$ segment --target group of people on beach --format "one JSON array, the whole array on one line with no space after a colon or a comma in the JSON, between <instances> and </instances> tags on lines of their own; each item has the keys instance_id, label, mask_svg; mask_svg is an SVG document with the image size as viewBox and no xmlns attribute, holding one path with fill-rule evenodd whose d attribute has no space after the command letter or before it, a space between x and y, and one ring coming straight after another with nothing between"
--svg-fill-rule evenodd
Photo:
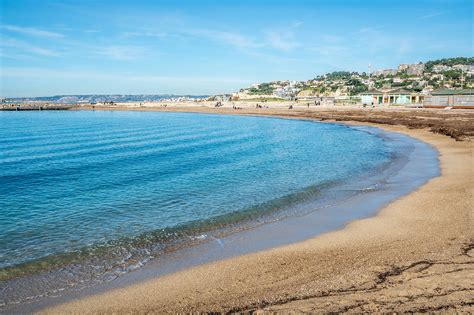
<instances>
[{"instance_id":1,"label":"group of people on beach","mask_svg":"<svg viewBox=\"0 0 474 315\"><path fill-rule=\"evenodd\" d=\"M314 106L320 106L321 104L322 103L318 100L315 100L314 102ZM289 110L293 109L293 104L291 104L288 108ZM308 110L310 106L310 105L309 101L308 103L306 103ZM299 102L297 101L299 100L295 99L295 103Z\"/></svg>"}]
</instances>

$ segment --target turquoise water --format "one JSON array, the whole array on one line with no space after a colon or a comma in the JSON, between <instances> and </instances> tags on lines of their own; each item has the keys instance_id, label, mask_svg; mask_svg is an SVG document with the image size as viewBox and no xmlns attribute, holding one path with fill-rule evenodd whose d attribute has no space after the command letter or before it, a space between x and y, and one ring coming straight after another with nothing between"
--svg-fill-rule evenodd
<instances>
[{"instance_id":1,"label":"turquoise water","mask_svg":"<svg viewBox=\"0 0 474 315\"><path fill-rule=\"evenodd\" d=\"M240 226L256 220L264 221L273 212L291 208L305 201L325 198L324 189L343 181L354 180L390 162L392 150L384 139L370 133L339 125L271 118L152 112L86 111L54 111L26 112L0 112L0 276L5 279L31 272L73 264L83 273L86 267L77 267L82 260L99 273L114 265L125 269L145 262L169 247L204 239L208 231L231 226Z\"/></svg>"}]
</instances>

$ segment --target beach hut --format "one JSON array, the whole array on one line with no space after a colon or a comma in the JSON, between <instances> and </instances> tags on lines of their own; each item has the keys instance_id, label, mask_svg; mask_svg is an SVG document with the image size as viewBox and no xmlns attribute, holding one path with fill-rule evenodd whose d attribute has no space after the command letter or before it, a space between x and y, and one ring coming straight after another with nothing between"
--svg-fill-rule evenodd
<instances>
[{"instance_id":1,"label":"beach hut","mask_svg":"<svg viewBox=\"0 0 474 315\"><path fill-rule=\"evenodd\" d=\"M369 104L380 105L400 105L419 104L423 103L424 95L417 93L401 88L393 89L382 91L373 89L360 94L362 104L371 105Z\"/></svg>"},{"instance_id":2,"label":"beach hut","mask_svg":"<svg viewBox=\"0 0 474 315\"><path fill-rule=\"evenodd\" d=\"M369 105L374 104L382 104L383 102L383 97L384 93L380 91L375 89L372 89L367 91L360 94L362 104Z\"/></svg>"},{"instance_id":3,"label":"beach hut","mask_svg":"<svg viewBox=\"0 0 474 315\"><path fill-rule=\"evenodd\" d=\"M411 98L412 92L402 88L392 90L388 91L384 94L384 103L393 104L410 104L411 102Z\"/></svg>"},{"instance_id":4,"label":"beach hut","mask_svg":"<svg viewBox=\"0 0 474 315\"><path fill-rule=\"evenodd\" d=\"M474 109L474 89L463 89L459 90L447 89L440 89L438 90L434 90L430 95L426 97L423 103L423 107L428 108L443 108L448 107L459 108Z\"/></svg>"}]
</instances>

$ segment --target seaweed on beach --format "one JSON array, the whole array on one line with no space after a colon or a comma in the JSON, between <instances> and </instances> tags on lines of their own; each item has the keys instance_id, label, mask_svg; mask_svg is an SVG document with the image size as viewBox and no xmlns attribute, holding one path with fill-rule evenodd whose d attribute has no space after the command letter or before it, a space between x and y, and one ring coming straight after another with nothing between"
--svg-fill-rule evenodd
<instances>
[{"instance_id":1,"label":"seaweed on beach","mask_svg":"<svg viewBox=\"0 0 474 315\"><path fill-rule=\"evenodd\" d=\"M347 121L363 122L388 125L400 125L405 126L411 129L427 129L434 133L445 135L450 137L458 141L470 141L474 136L474 112L460 111L422 110L424 111L416 110L399 111L389 110L359 110L332 110L310 111L296 111L290 114L291 116L306 117L320 120Z\"/></svg>"}]
</instances>

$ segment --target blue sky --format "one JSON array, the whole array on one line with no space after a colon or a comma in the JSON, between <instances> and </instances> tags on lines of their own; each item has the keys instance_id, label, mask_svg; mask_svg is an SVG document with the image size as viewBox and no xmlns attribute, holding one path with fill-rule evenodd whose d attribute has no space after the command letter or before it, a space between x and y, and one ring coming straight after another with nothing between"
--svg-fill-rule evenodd
<instances>
[{"instance_id":1,"label":"blue sky","mask_svg":"<svg viewBox=\"0 0 474 315\"><path fill-rule=\"evenodd\" d=\"M401 63L411 63L446 57L473 55L473 1L223 1L156 1L136 0L130 1L0 0L0 95L4 97L21 96L39 96L65 94L211 94L229 92L256 82L275 80L305 80L327 72L341 70L367 71L369 63L373 69L394 67Z\"/></svg>"}]
</instances>

